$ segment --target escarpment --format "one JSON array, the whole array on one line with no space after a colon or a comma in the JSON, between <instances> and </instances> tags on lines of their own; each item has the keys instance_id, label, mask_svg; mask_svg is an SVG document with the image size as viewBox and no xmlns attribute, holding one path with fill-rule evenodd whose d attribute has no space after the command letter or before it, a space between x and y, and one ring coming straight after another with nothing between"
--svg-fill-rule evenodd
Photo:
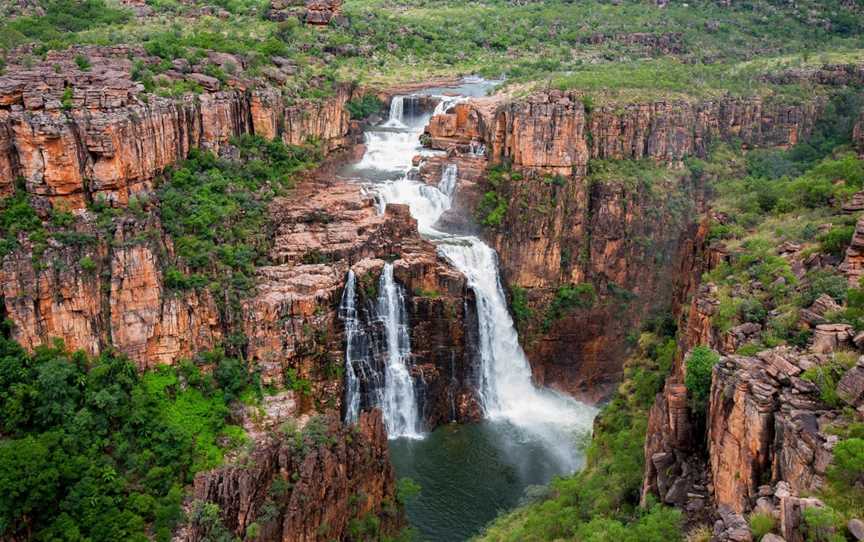
<instances>
[{"instance_id":1,"label":"escarpment","mask_svg":"<svg viewBox=\"0 0 864 542\"><path fill-rule=\"evenodd\" d=\"M278 88L235 79L222 90L218 80L204 93L171 100L144 93L144 86L132 79L132 56L145 59L145 64L158 62L139 48L119 46L110 48L81 47L93 65L85 72L74 63L75 51L49 53L44 63L33 69L17 69L0 78L0 194L11 194L15 178L22 177L30 194L67 210L83 209L88 202L104 199L124 206L132 195L149 192L157 175L186 156L193 147L219 152L226 149L231 138L248 133L297 145L319 140L328 151L346 144L350 118L344 107L354 91L350 85L339 86L331 97L323 101L287 105ZM178 79L197 75L174 72Z\"/></svg>"},{"instance_id":2,"label":"escarpment","mask_svg":"<svg viewBox=\"0 0 864 542\"><path fill-rule=\"evenodd\" d=\"M826 101L822 97L800 105L785 105L760 99L726 98L702 102L661 102L590 107L590 100L580 93L553 91L511 101L498 97L482 98L456 104L446 113L432 118L425 134L427 145L454 153L469 171L480 155L493 170L495 186L480 179L460 188L456 204L464 206L444 216L449 225L478 208L484 215L472 217L485 223L484 235L498 251L506 283L524 297L532 317L522 319L522 338L537 381L597 399L604 388L617 380L628 348L627 336L648 315L667 308L686 283L693 282L688 268L707 196L702 181L678 170L684 158L705 156L712 143L736 139L750 147L790 147L809 135ZM594 300L572 310L555 310L566 285L591 284ZM619 166L623 163L633 163L636 171Z\"/></svg>"},{"instance_id":3,"label":"escarpment","mask_svg":"<svg viewBox=\"0 0 864 542\"><path fill-rule=\"evenodd\" d=\"M225 528L235 536L277 541L345 540L358 525L374 524L377 535L394 535L404 522L397 500L395 477L389 459L386 434L380 411L363 412L355 426L346 427L331 419L311 419L301 426L285 426L275 429L266 443L259 446L248 459L248 465L231 466L200 474L195 481L194 497L197 508L212 502L220 507ZM196 541L209 539L207 525L194 521L181 535L180 540Z\"/></svg>"},{"instance_id":4,"label":"escarpment","mask_svg":"<svg viewBox=\"0 0 864 542\"><path fill-rule=\"evenodd\" d=\"M249 461L233 456L221 470L201 474L194 498L218 505L218 520L241 537L257 519L258 540L313 540L345 537L349 523L366 522L384 534L395 532L403 524L380 414L363 413L354 429L332 422L270 440L283 426L319 413L341 418L344 410L345 324L338 311L349 269L373 286L386 263L393 264L396 280L405 291L412 353L410 368L417 387L423 427L431 429L446 422L479 419L480 412L475 390L476 306L465 280L419 234L406 206L390 205L383 214L363 188L334 174L339 158L313 173L297 174L298 183L265 202L265 250L246 276L229 270L204 275L188 261L190 237L177 238L161 220L164 190L174 170L194 150L209 151L227 163L238 162L243 152L237 137L249 135L327 152L343 149L355 136L346 106L355 89L343 84L322 100L289 103L277 88L231 79L224 86L179 99L155 98L130 78L129 48L89 50L92 67L79 71L69 53L47 59L64 67L59 74L42 66L31 71L17 69L0 80L0 185L5 196L28 207L29 229L5 240L1 277L3 313L11 321L10 336L30 352L61 339L65 348L97 355L111 351L127 356L143 372L191 360L208 370L206 352L221 349L242 360L259 383L275 393L264 397L255 418L273 413L279 423L245 428L251 440ZM230 203L256 213L257 199L242 194ZM191 541L207 537L194 520L183 532ZM277 477L292 490L266 498ZM381 338L380 322L369 320L370 336ZM251 244L226 258L247 259ZM212 211L212 200L198 202L203 214ZM361 293L361 303L374 294L369 290Z\"/></svg>"}]
</instances>

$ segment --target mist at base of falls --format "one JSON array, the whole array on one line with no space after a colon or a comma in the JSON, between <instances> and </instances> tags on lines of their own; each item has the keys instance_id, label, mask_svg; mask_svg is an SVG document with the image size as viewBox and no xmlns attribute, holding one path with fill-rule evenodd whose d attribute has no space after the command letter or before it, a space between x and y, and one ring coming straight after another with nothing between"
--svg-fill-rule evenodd
<instances>
[{"instance_id":1,"label":"mist at base of falls","mask_svg":"<svg viewBox=\"0 0 864 542\"><path fill-rule=\"evenodd\" d=\"M474 425L441 427L417 440L417 433L401 429L391 434L390 448L397 475L414 478L423 489L419 498L407 505L408 516L424 540L459 541L476 534L502 511L516 506L529 486L548 483L554 476L573 473L584 461L578 442L590 432L596 409L560 393L533 385L529 363L520 345L500 279L496 252L478 237L452 235L436 229L437 221L459 195L458 164L446 162L437 188L412 179L412 157L436 153L420 146L419 137L432 114L406 116L405 100L411 97L394 97L387 122L366 132L366 152L360 161L351 167L349 174L365 184L376 196L382 213L388 203L407 204L422 236L436 243L439 253L466 277L477 298L480 362L477 394L484 412L484 421ZM389 384L391 390L401 389L381 404L386 414L398 398L401 409L410 412L406 401L414 399L404 378L409 372L410 353L405 352L389 358L385 380L400 380ZM493 85L477 78L454 90L464 96L444 95L435 112L442 112L467 96L483 95ZM477 154L486 149L478 142ZM426 91L434 95L441 91Z\"/></svg>"}]
</instances>

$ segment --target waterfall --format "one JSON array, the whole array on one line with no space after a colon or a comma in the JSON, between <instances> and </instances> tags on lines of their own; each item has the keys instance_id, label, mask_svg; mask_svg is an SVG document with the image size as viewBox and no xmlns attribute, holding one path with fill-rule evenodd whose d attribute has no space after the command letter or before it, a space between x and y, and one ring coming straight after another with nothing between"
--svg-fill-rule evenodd
<instances>
[{"instance_id":1,"label":"waterfall","mask_svg":"<svg viewBox=\"0 0 864 542\"><path fill-rule=\"evenodd\" d=\"M448 164L443 170L441 179L438 186L438 190L448 198L448 209L452 202L452 198L455 192L456 184L458 173L458 168L456 164Z\"/></svg>"},{"instance_id":2,"label":"waterfall","mask_svg":"<svg viewBox=\"0 0 864 542\"><path fill-rule=\"evenodd\" d=\"M391 438L402 437L419 437L422 433L418 412L413 380L408 369L408 363L410 355L410 340L403 289L395 281L393 274L393 265L389 263L384 265L379 284L378 313L383 322L385 331L386 347L384 388L382 409L388 434Z\"/></svg>"},{"instance_id":3,"label":"waterfall","mask_svg":"<svg viewBox=\"0 0 864 542\"><path fill-rule=\"evenodd\" d=\"M358 378L354 367L358 360L359 343L364 340L356 310L356 278L354 272L349 270L339 309L339 315L345 324L345 339L346 343L345 360L345 422L354 423L358 419L360 407L360 387Z\"/></svg>"},{"instance_id":4,"label":"waterfall","mask_svg":"<svg viewBox=\"0 0 864 542\"><path fill-rule=\"evenodd\" d=\"M408 204L421 234L437 243L438 251L463 273L476 296L478 317L480 362L477 391L486 418L509 424L524 438L538 440L557 457L564 469L576 469L575 434L590 432L596 410L566 395L534 385L528 361L521 347L499 278L497 255L491 247L477 237L449 235L434 228L435 223L451 205L457 188L458 170L454 163L443 167L438 188L409 178L412 157L419 151L415 148L406 152L400 147L398 134L385 134L381 139L367 140L367 152L361 163L367 167L403 172L398 180L373 183L369 188L376 192L381 210L389 203ZM386 376L385 405L398 410L404 417L397 423L393 411L387 416L389 428L407 434L412 432L410 418L417 415L412 382L405 363L408 345L388 338L388 349L400 344L400 349L389 352ZM444 98L436 108L436 113L442 113L463 98ZM487 150L481 142L471 142L470 153L483 156ZM387 334L398 333L400 325L394 325ZM406 128L406 132L419 136L420 130ZM391 121L395 119L396 106L391 106Z\"/></svg>"},{"instance_id":5,"label":"waterfall","mask_svg":"<svg viewBox=\"0 0 864 542\"><path fill-rule=\"evenodd\" d=\"M385 126L392 127L400 127L404 126L404 106L405 96L394 96L391 100L389 115L389 118Z\"/></svg>"},{"instance_id":6,"label":"waterfall","mask_svg":"<svg viewBox=\"0 0 864 542\"><path fill-rule=\"evenodd\" d=\"M408 364L410 357L410 330L408 324L404 290L394 279L393 265L388 263L384 267L379 282L379 293L372 311L383 332L383 345L370 344L371 330L364 326L357 309L356 275L349 270L338 313L345 324L345 422L350 423L356 422L361 408L378 407L382 409L388 434L392 438L404 437L417 438L422 437L422 424L419 415L413 379L409 371ZM384 371L375 367L382 366Z\"/></svg>"}]
</instances>

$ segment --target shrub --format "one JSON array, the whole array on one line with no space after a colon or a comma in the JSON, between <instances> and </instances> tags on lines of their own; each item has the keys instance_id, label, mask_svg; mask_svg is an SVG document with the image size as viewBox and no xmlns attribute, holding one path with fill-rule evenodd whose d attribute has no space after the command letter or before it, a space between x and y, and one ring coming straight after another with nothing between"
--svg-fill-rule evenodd
<instances>
[{"instance_id":1,"label":"shrub","mask_svg":"<svg viewBox=\"0 0 864 542\"><path fill-rule=\"evenodd\" d=\"M835 352L830 361L822 365L817 365L808 369L801 374L801 378L816 384L820 392L820 397L827 405L837 408L843 403L837 393L837 385L844 374L855 362L855 356L848 356L841 352Z\"/></svg>"},{"instance_id":2,"label":"shrub","mask_svg":"<svg viewBox=\"0 0 864 542\"><path fill-rule=\"evenodd\" d=\"M63 92L61 99L61 106L64 111L68 111L72 109L73 105L72 101L74 96L72 87L66 87Z\"/></svg>"},{"instance_id":3,"label":"shrub","mask_svg":"<svg viewBox=\"0 0 864 542\"><path fill-rule=\"evenodd\" d=\"M373 94L365 94L358 98L355 98L347 102L346 106L352 118L360 120L365 119L380 112L383 108L383 103Z\"/></svg>"},{"instance_id":4,"label":"shrub","mask_svg":"<svg viewBox=\"0 0 864 542\"><path fill-rule=\"evenodd\" d=\"M397 483L397 493L396 497L398 502L403 505L416 497L421 491L421 486L410 477L401 477Z\"/></svg>"},{"instance_id":5,"label":"shrub","mask_svg":"<svg viewBox=\"0 0 864 542\"><path fill-rule=\"evenodd\" d=\"M89 71L91 67L91 64L88 58L80 54L76 55L74 60L79 69L83 71Z\"/></svg>"},{"instance_id":6,"label":"shrub","mask_svg":"<svg viewBox=\"0 0 864 542\"><path fill-rule=\"evenodd\" d=\"M829 507L810 507L803 510L803 524L807 542L845 542L846 538L841 533L844 528L842 517L835 511Z\"/></svg>"},{"instance_id":7,"label":"shrub","mask_svg":"<svg viewBox=\"0 0 864 542\"><path fill-rule=\"evenodd\" d=\"M833 463L829 470L829 476L832 482L839 482L853 486L864 480L864 439L860 438L851 438L838 443L834 448L834 458Z\"/></svg>"},{"instance_id":8,"label":"shrub","mask_svg":"<svg viewBox=\"0 0 864 542\"><path fill-rule=\"evenodd\" d=\"M517 324L527 323L533 316L533 312L528 305L527 290L517 285L510 286L511 308Z\"/></svg>"},{"instance_id":9,"label":"shrub","mask_svg":"<svg viewBox=\"0 0 864 542\"><path fill-rule=\"evenodd\" d=\"M749 518L749 525L755 539L758 541L765 535L772 532L776 526L776 520L773 515L766 513L754 513Z\"/></svg>"},{"instance_id":10,"label":"shrub","mask_svg":"<svg viewBox=\"0 0 864 542\"><path fill-rule=\"evenodd\" d=\"M855 230L855 226L842 226L833 228L828 232L819 238L821 251L840 258L845 252L851 241Z\"/></svg>"},{"instance_id":11,"label":"shrub","mask_svg":"<svg viewBox=\"0 0 864 542\"><path fill-rule=\"evenodd\" d=\"M593 285L589 283L581 283L573 285L565 285L558 288L552 301L545 314L543 326L544 331L548 331L554 322L562 318L577 308L582 309L589 308L593 306L596 300L596 293Z\"/></svg>"},{"instance_id":12,"label":"shrub","mask_svg":"<svg viewBox=\"0 0 864 542\"><path fill-rule=\"evenodd\" d=\"M691 406L694 412L705 413L710 392L713 366L720 361L719 355L706 346L696 346L686 360L686 368L685 385L690 396Z\"/></svg>"},{"instance_id":13,"label":"shrub","mask_svg":"<svg viewBox=\"0 0 864 542\"><path fill-rule=\"evenodd\" d=\"M78 262L82 270L87 273L93 273L96 269L96 264L94 260L89 256L85 256Z\"/></svg>"}]
</instances>

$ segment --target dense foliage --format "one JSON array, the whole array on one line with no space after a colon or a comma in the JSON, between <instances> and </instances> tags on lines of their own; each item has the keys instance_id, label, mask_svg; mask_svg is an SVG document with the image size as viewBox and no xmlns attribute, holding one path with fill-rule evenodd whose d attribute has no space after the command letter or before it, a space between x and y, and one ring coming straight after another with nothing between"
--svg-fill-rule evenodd
<instances>
[{"instance_id":1,"label":"dense foliage","mask_svg":"<svg viewBox=\"0 0 864 542\"><path fill-rule=\"evenodd\" d=\"M158 191L158 208L164 228L172 235L178 258L175 266L166 270L166 283L169 288L180 289L210 287L229 315L240 298L252 289L255 267L267 261L272 234L268 226L267 207L274 197L285 194L293 187L297 175L315 164L321 154L315 146L290 147L277 140L268 141L256 136L244 136L234 141L239 154L236 160L221 159L209 152L193 150L189 158L168 173Z\"/></svg>"},{"instance_id":2,"label":"dense foliage","mask_svg":"<svg viewBox=\"0 0 864 542\"><path fill-rule=\"evenodd\" d=\"M241 428L227 424L228 402L252 383L241 363L214 352L197 361L215 366L214 374L204 374L190 362L177 369L167 367L141 375L125 358L108 352L94 359L81 353L69 354L61 346L39 349L31 356L9 339L0 339L0 461L0 538L25 536L36 540L169 540L173 525L182 518L183 486L191 482L195 472L220 464L225 447L242 446L246 438Z\"/></svg>"},{"instance_id":3,"label":"dense foliage","mask_svg":"<svg viewBox=\"0 0 864 542\"><path fill-rule=\"evenodd\" d=\"M587 464L583 471L571 477L557 479L550 486L549 496L502 516L493 522L479 539L491 541L531 541L569 539L584 541L632 542L674 542L682 540L681 515L678 510L657 505L644 509L639 507L644 461L643 447L649 409L671 367L676 350L674 325L668 326L669 318L659 318L651 321L639 339L637 352L625 365L625 378L611 402L603 409L595 424L595 431L587 449Z\"/></svg>"},{"instance_id":4,"label":"dense foliage","mask_svg":"<svg viewBox=\"0 0 864 542\"><path fill-rule=\"evenodd\" d=\"M686 359L686 372L685 383L691 403L691 407L694 411L704 413L707 406L711 385L713 368L719 360L719 355L706 346L696 346Z\"/></svg>"}]
</instances>

